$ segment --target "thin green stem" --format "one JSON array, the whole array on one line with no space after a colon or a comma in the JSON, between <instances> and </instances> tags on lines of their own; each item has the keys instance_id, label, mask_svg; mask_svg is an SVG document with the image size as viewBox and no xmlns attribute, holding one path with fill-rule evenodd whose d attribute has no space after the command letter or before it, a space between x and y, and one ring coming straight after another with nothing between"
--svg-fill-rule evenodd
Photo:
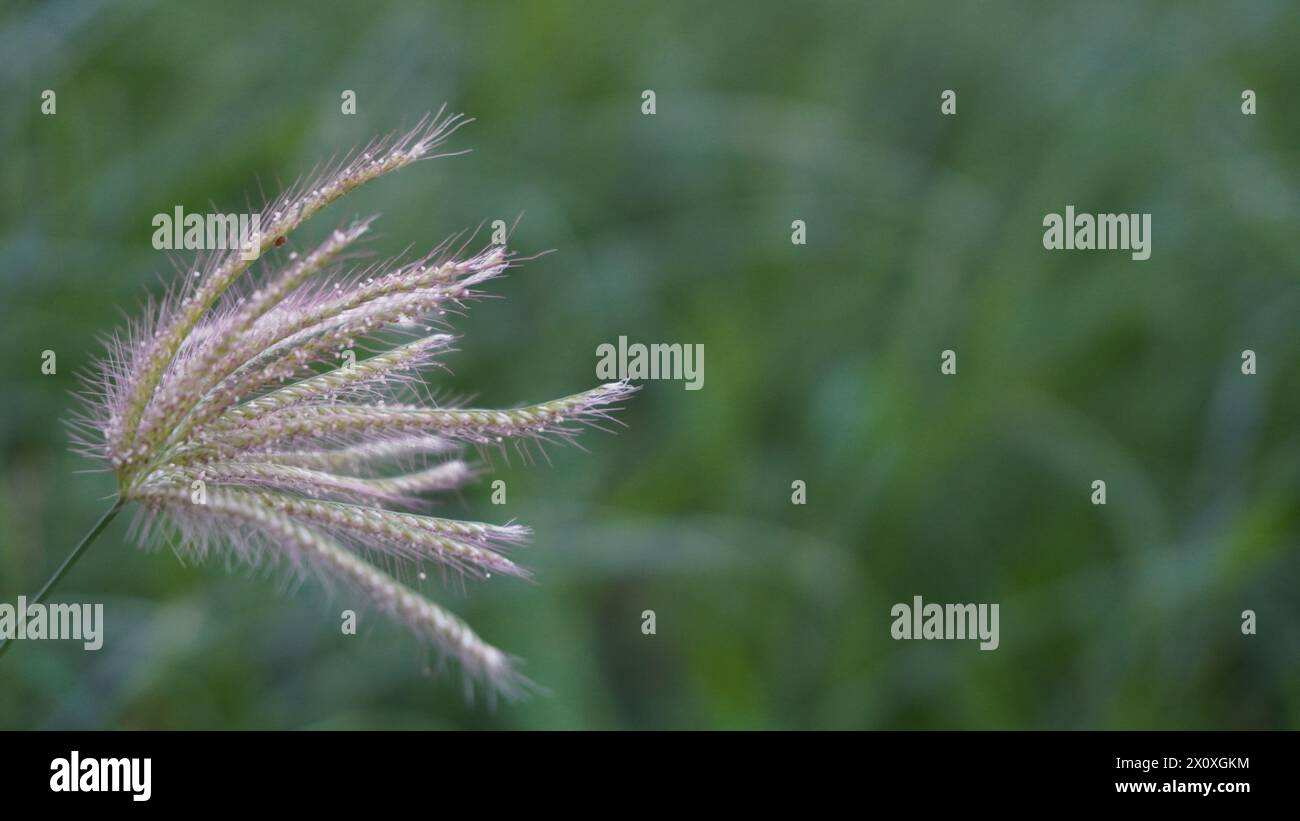
<instances>
[{"instance_id":1,"label":"thin green stem","mask_svg":"<svg viewBox=\"0 0 1300 821\"><path fill-rule=\"evenodd\" d=\"M107 526L124 506L126 502L119 497L85 536L46 583L33 599L29 600L29 604L41 604L52 590L96 538ZM0 657L6 652L15 639L7 639L0 643Z\"/></svg>"}]
</instances>

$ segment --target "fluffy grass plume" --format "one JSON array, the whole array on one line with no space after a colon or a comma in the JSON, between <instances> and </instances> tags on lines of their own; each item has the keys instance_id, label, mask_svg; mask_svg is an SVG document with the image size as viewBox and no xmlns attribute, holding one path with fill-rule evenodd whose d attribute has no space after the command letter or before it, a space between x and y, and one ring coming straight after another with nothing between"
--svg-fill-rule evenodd
<instances>
[{"instance_id":1,"label":"fluffy grass plume","mask_svg":"<svg viewBox=\"0 0 1300 821\"><path fill-rule=\"evenodd\" d=\"M528 528L431 517L417 512L422 493L455 490L476 479L477 470L462 457L463 448L571 439L583 425L601 421L635 389L621 381L548 402L501 411L434 402L420 374L454 349L445 322L516 260L503 245L490 245L470 255L446 242L416 259L357 268L348 264L350 252L371 227L372 218L344 224L313 249L277 252L279 267L264 264L255 276L240 250L208 254L137 321L108 341L108 352L89 374L85 412L74 422L81 450L105 462L117 477L120 505L134 503L142 510L132 530L143 545L170 542L186 557L225 553L250 564L274 563L348 586L498 692L517 693L522 682L507 655L484 641L463 621L381 569L435 563L470 575L527 575L505 553L530 535ZM439 153L438 148L465 119L438 114L406 132L375 141L280 196L260 212L259 254L269 251L319 211L361 185ZM350 354L360 347L372 352L365 359Z\"/></svg>"}]
</instances>

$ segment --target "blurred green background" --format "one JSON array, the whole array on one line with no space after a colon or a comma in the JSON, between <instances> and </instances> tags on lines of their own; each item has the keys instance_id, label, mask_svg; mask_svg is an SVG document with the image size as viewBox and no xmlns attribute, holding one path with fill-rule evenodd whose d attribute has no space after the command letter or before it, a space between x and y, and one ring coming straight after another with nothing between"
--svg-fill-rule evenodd
<instances>
[{"instance_id":1,"label":"blurred green background","mask_svg":"<svg viewBox=\"0 0 1300 821\"><path fill-rule=\"evenodd\" d=\"M22 642L0 661L0 728L1275 728L1300 726L1300 289L1297 285L1299 12L1295 4L786 3L34 2L8 1L0 13L0 602L33 593L106 506L114 484L66 450L74 372L174 269L150 244L152 215L172 209L242 211L332 156L447 104L476 118L449 146L473 154L421 164L346 198L293 239L304 244L352 216L382 211L375 254L431 245L466 226L524 215L512 244L524 253L556 249L503 279L456 329L466 335L441 384L495 406L542 400L595 385L595 347L618 338L705 345L705 389L651 381L620 417L630 428L550 452L552 464L495 461L510 503L491 506L487 481L437 509L450 516L528 522L538 536L520 555L538 579L423 585L551 692L520 704L467 703L457 670L433 674L414 640L369 612L357 637L340 636L337 599L273 573L190 565L133 547L121 516L62 584L58 599L106 602L107 642L94 654L71 642ZM1143 263L1121 252L1044 252L1041 219L1070 203L1083 212L1151 212L1154 253ZM910 599L1001 604L1001 644L891 641L889 608ZM958 351L958 375L939 375L941 350ZM958 115L939 115L940 92L958 91ZM1108 505L1089 504L1092 480L1108 482ZM39 113L41 90L57 91L57 115ZM1258 613L1258 636L1241 635L1242 610ZM343 89L356 90L357 116L339 113ZM807 221L807 246L790 244L793 219ZM1244 88L1258 93L1258 115L1239 112ZM1258 353L1258 375L1239 373L1245 348ZM40 374L44 349L57 351L58 375ZM657 635L641 635L642 610L657 611ZM807 505L790 504L792 481L807 482ZM657 114L640 113L643 89L657 92Z\"/></svg>"}]
</instances>

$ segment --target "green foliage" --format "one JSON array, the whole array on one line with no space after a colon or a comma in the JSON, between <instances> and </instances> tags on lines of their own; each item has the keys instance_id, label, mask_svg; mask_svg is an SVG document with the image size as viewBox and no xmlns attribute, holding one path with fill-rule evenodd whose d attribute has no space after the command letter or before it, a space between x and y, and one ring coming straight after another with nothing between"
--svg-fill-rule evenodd
<instances>
[{"instance_id":1,"label":"green foliage","mask_svg":"<svg viewBox=\"0 0 1300 821\"><path fill-rule=\"evenodd\" d=\"M423 583L492 642L528 660L524 671L552 692L521 705L465 704L455 675L427 678L413 641L365 610L358 637L339 634L339 602L312 587L281 597L282 573L228 574L133 549L121 516L66 579L56 599L105 602L109 635L98 653L54 641L16 646L0 664L0 727L395 728L460 727L1268 728L1300 726L1300 504L1300 301L1295 262L1300 203L1294 3L1063 5L1022 3L303 3L12 3L0 20L0 306L0 602L35 590L107 505L113 482L65 452L74 371L173 266L150 246L150 217L169 209L240 211L327 158L449 103L479 119L452 140L473 154L424 164L355 194L316 230L380 209L378 255L433 244L458 228L524 215L512 244L524 253L557 250L513 272L457 326L467 337L444 383L492 406L536 401L590 386L597 344L618 339L704 343L706 388L651 382L621 417L630 429L549 454L553 464L494 461L510 504L494 507L486 482L446 509L455 517L527 521L538 537L519 557L539 581ZM932 601L1001 602L1001 649L981 654L972 643L892 642L888 608L919 593ZM1065 208L1153 213L1153 257L1043 251L1041 218ZM939 375L941 350L959 351L958 376ZM942 89L958 90L957 116L938 114ZM1257 611L1259 635L1241 636L1240 612ZM791 220L807 221L808 245L790 245ZM1244 348L1258 352L1259 375L1240 375ZM1243 88L1258 92L1259 114L1239 113ZM1108 481L1107 506L1088 503L1095 478ZM808 505L789 504L792 480L807 481ZM342 90L357 91L357 116L339 114ZM39 113L44 88L57 90L57 115ZM40 374L44 349L58 352L58 375ZM641 635L642 610L657 611L657 635ZM639 112L645 88L657 91L657 114Z\"/></svg>"}]
</instances>

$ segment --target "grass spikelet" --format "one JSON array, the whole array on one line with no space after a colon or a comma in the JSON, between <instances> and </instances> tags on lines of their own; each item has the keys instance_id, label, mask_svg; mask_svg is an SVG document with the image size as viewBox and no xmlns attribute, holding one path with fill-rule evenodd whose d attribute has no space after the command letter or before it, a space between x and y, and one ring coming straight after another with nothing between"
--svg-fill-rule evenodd
<instances>
[{"instance_id":1,"label":"grass spikelet","mask_svg":"<svg viewBox=\"0 0 1300 821\"><path fill-rule=\"evenodd\" d=\"M197 558L221 552L249 562L273 561L347 586L499 692L518 693L521 683L508 656L480 639L465 623L371 562L375 555L408 567L429 561L463 574L527 577L527 572L503 554L529 537L528 528L432 517L415 512L424 494L458 489L475 480L478 471L460 456L462 447L574 439L582 426L602 423L635 389L621 381L548 402L501 410L410 404L410 394L425 395L421 373L453 350L454 336L443 332L448 313L456 313L513 264L510 251L496 244L464 257L446 241L417 259L347 269L346 258L371 227L373 217L342 226L316 247L259 273L257 284L240 283L252 263L236 252L218 253L114 338L85 391L86 411L77 424L79 450L103 460L116 475L120 498L104 522L125 504L138 503L147 513L134 531L143 543L166 537ZM260 211L260 252L267 252L310 218L354 189L437 153L437 149L466 119L438 114L409 131L375 141L280 196ZM339 350L360 347L376 352L364 359L340 362ZM410 337L414 327L427 333L401 345L391 340Z\"/></svg>"}]
</instances>

